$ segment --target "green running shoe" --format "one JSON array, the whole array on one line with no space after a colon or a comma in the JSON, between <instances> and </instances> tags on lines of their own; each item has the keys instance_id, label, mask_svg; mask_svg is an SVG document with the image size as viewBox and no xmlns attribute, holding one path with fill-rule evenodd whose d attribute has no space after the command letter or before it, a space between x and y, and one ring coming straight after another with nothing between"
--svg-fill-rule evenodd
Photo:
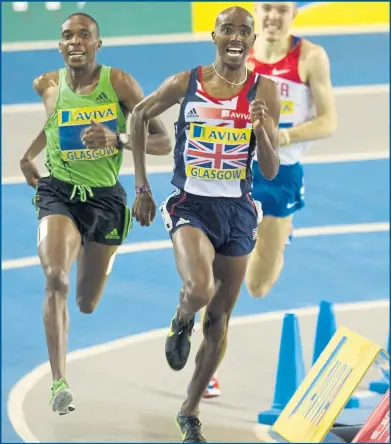
<instances>
[{"instance_id":1,"label":"green running shoe","mask_svg":"<svg viewBox=\"0 0 391 444\"><path fill-rule=\"evenodd\" d=\"M50 403L53 411L62 415L69 413L75 410L74 402L75 398L72 392L66 382L61 378L61 379L54 381L51 390L51 398Z\"/></svg>"}]
</instances>

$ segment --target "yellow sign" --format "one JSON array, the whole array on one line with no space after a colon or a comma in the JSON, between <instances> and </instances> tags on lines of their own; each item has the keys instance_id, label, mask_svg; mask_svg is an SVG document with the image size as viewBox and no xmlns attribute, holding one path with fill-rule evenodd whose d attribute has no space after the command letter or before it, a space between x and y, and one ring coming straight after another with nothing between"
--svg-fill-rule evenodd
<instances>
[{"instance_id":1,"label":"yellow sign","mask_svg":"<svg viewBox=\"0 0 391 444\"><path fill-rule=\"evenodd\" d=\"M92 120L99 122L105 122L111 120L116 119L117 113L116 104L109 104L107 105L102 105L89 107L68 109L69 110L60 110L58 114L58 122L59 126L66 126L81 125L90 124Z\"/></svg>"},{"instance_id":2,"label":"yellow sign","mask_svg":"<svg viewBox=\"0 0 391 444\"><path fill-rule=\"evenodd\" d=\"M248 10L252 14L254 14L254 2L240 2L240 5L236 2L191 2L192 12L192 28L193 32L211 32L214 30L216 17L222 11L228 8L235 6L239 6Z\"/></svg>"},{"instance_id":3,"label":"yellow sign","mask_svg":"<svg viewBox=\"0 0 391 444\"><path fill-rule=\"evenodd\" d=\"M384 24L388 24L390 11L389 6L389 2L341 2L336 1L332 2L318 2L299 9L299 11L294 22L294 26L299 28L304 27L309 27L313 28L327 26L346 26Z\"/></svg>"},{"instance_id":4,"label":"yellow sign","mask_svg":"<svg viewBox=\"0 0 391 444\"><path fill-rule=\"evenodd\" d=\"M204 168L188 165L186 168L186 176L191 178L207 180L240 180L246 178L246 168L228 169Z\"/></svg>"},{"instance_id":5,"label":"yellow sign","mask_svg":"<svg viewBox=\"0 0 391 444\"><path fill-rule=\"evenodd\" d=\"M94 149L72 150L65 150L61 152L63 160L67 162L74 161L92 161L104 158L113 156L119 153L119 150L115 147L107 147L109 148Z\"/></svg>"},{"instance_id":6,"label":"yellow sign","mask_svg":"<svg viewBox=\"0 0 391 444\"><path fill-rule=\"evenodd\" d=\"M294 28L311 28L337 26L383 25L388 24L390 15L389 2L342 2L335 1L331 2L310 2L306 5L299 5L298 12L293 24ZM216 16L224 9L234 6L240 6L246 9L254 16L256 23L255 30L258 30L258 20L255 14L255 2L242 2L238 3L228 2L192 2L192 28L193 32L211 32L214 28Z\"/></svg>"},{"instance_id":7,"label":"yellow sign","mask_svg":"<svg viewBox=\"0 0 391 444\"><path fill-rule=\"evenodd\" d=\"M321 443L356 388L381 351L381 347L361 336L341 326L337 331L277 420L272 429L289 442Z\"/></svg>"},{"instance_id":8,"label":"yellow sign","mask_svg":"<svg viewBox=\"0 0 391 444\"><path fill-rule=\"evenodd\" d=\"M252 128L233 128L213 126L209 126L198 124L192 124L190 125L190 129L189 140L196 140L202 142L223 144L227 145L248 144L250 143Z\"/></svg>"},{"instance_id":9,"label":"yellow sign","mask_svg":"<svg viewBox=\"0 0 391 444\"><path fill-rule=\"evenodd\" d=\"M292 114L294 111L294 102L292 101L281 101L281 107L280 114L283 115Z\"/></svg>"}]
</instances>

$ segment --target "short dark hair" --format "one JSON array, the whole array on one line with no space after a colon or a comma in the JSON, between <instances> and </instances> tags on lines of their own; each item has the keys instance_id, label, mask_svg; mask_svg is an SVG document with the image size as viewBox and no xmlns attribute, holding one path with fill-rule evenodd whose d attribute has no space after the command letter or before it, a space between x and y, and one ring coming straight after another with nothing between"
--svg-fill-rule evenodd
<instances>
[{"instance_id":1,"label":"short dark hair","mask_svg":"<svg viewBox=\"0 0 391 444\"><path fill-rule=\"evenodd\" d=\"M221 21L224 16L234 11L241 11L245 13L251 18L253 23L254 23L254 19L252 14L249 11L242 7L238 6L234 6L227 8L220 12L217 16L215 22L215 29L217 28Z\"/></svg>"},{"instance_id":2,"label":"short dark hair","mask_svg":"<svg viewBox=\"0 0 391 444\"><path fill-rule=\"evenodd\" d=\"M98 24L96 20L90 15L86 13L80 12L75 12L67 17L62 23L63 24L70 19L75 16L82 16L87 18L91 20L96 26L98 34L98 38L100 35L100 29Z\"/></svg>"}]
</instances>

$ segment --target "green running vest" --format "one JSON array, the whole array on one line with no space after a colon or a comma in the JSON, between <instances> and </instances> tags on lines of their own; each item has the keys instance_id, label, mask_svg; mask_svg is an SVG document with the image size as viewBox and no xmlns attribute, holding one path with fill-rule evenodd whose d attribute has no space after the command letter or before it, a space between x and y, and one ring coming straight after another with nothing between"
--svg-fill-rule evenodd
<instances>
[{"instance_id":1,"label":"green running vest","mask_svg":"<svg viewBox=\"0 0 391 444\"><path fill-rule=\"evenodd\" d=\"M114 147L104 148L96 150L87 149L80 140L84 130L90 125L91 120L105 124L113 131L126 132L126 121L110 79L111 67L102 65L98 84L93 92L87 95L79 95L72 91L66 80L66 69L62 68L59 72L59 83L58 94L53 114L48 120L44 128L47 140L46 149L46 166L51 176L68 183L75 185L79 190L94 187L109 187L114 185L117 181L123 158L123 152Z\"/></svg>"}]
</instances>

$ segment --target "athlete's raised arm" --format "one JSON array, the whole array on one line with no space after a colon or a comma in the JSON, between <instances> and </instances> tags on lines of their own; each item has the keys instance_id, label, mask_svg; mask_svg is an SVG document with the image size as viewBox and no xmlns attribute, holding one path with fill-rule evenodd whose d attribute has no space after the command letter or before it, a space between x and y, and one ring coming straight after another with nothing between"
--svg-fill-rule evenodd
<instances>
[{"instance_id":1,"label":"athlete's raised arm","mask_svg":"<svg viewBox=\"0 0 391 444\"><path fill-rule=\"evenodd\" d=\"M306 73L308 83L316 113L314 117L291 128L282 131L280 143L281 145L318 140L330 137L336 132L338 124L338 120L330 73L330 64L328 56L325 50L321 47L306 41L303 46L306 56L303 69Z\"/></svg>"},{"instance_id":2,"label":"athlete's raised arm","mask_svg":"<svg viewBox=\"0 0 391 444\"><path fill-rule=\"evenodd\" d=\"M279 168L278 142L280 110L280 95L276 83L266 78L262 78L258 87L256 97L250 108L253 124L253 128L257 142L257 155L260 172L266 179L271 180L277 175Z\"/></svg>"}]
</instances>

